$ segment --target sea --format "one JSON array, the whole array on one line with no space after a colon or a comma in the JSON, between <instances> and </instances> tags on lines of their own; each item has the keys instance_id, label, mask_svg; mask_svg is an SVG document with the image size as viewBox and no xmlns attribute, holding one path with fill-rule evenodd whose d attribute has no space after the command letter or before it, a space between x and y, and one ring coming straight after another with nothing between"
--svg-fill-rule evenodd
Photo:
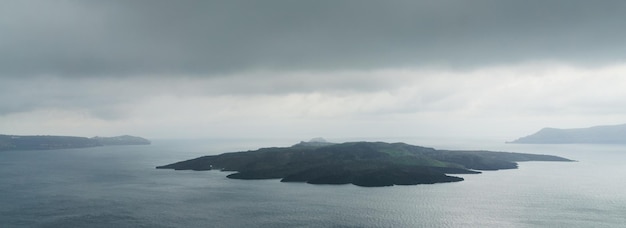
<instances>
[{"instance_id":1,"label":"sea","mask_svg":"<svg viewBox=\"0 0 626 228\"><path fill-rule=\"evenodd\" d=\"M463 182L407 186L375 187L360 187L352 185L314 185L303 183L282 183L278 180L237 180L225 178L228 173L217 171L181 171L154 169L158 166L206 155L252 150L262 147L289 146L300 141L289 139L228 139L154 140L151 146L114 146L74 149L0 152L0 227L148 227L152 228L197 227L500 227L626 227L626 145L551 145L507 144L501 141L409 138L365 139L369 141L402 142L441 149L471 149L558 155L577 162L520 162L519 169L484 172L480 174L456 175L465 178ZM333 141L360 141L360 139L336 139Z\"/></svg>"}]
</instances>

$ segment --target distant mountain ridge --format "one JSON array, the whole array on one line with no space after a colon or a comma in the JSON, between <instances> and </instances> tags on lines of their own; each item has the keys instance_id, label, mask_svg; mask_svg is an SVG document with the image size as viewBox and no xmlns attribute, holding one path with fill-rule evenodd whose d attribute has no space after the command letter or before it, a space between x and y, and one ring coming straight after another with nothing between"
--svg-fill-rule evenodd
<instances>
[{"instance_id":1,"label":"distant mountain ridge","mask_svg":"<svg viewBox=\"0 0 626 228\"><path fill-rule=\"evenodd\" d=\"M308 141L309 142L302 141L292 146L295 147L316 147L327 146L332 145L337 143L327 142L324 138L318 137L319 138L314 138Z\"/></svg>"},{"instance_id":2,"label":"distant mountain ridge","mask_svg":"<svg viewBox=\"0 0 626 228\"><path fill-rule=\"evenodd\" d=\"M109 137L98 137L98 136L91 138L91 139L96 141L105 146L112 145L147 145L152 143L147 139L135 136L125 135L121 135L123 136Z\"/></svg>"},{"instance_id":3,"label":"distant mountain ridge","mask_svg":"<svg viewBox=\"0 0 626 228\"><path fill-rule=\"evenodd\" d=\"M149 140L139 137L127 135L111 137L95 137L91 138L72 136L60 136L38 135L31 136L11 135L0 135L0 151L7 150L48 150L57 149L80 148L104 146L117 145L147 145L152 143Z\"/></svg>"},{"instance_id":4,"label":"distant mountain ridge","mask_svg":"<svg viewBox=\"0 0 626 228\"><path fill-rule=\"evenodd\" d=\"M596 126L585 128L559 129L557 128L544 128L533 134L507 143L532 144L626 144L626 124L621 124L619 125L610 125Z\"/></svg>"}]
</instances>

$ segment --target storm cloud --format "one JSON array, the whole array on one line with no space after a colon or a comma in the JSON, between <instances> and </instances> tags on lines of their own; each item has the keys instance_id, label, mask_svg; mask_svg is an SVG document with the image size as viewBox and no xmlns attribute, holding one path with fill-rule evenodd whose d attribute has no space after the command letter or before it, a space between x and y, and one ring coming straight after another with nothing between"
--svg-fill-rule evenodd
<instances>
[{"instance_id":1,"label":"storm cloud","mask_svg":"<svg viewBox=\"0 0 626 228\"><path fill-rule=\"evenodd\" d=\"M250 1L231 0L225 1L93 1L63 0L57 1L15 1L0 2L0 134L33 134L102 135L135 134L150 137L211 137L286 136L311 137L455 135L514 138L542 127L580 127L603 124L623 123L626 118L626 77L626 32L624 28L626 2L622 1L384 1L296 1L284 0Z\"/></svg>"},{"instance_id":2,"label":"storm cloud","mask_svg":"<svg viewBox=\"0 0 626 228\"><path fill-rule=\"evenodd\" d=\"M125 76L143 74L189 75L212 76L221 74L254 70L293 70L324 71L425 66L473 67L541 60L557 60L582 64L613 63L626 57L626 32L624 28L626 3L622 1L495 1L489 0L467 1L308 1L273 0L265 1L79 1L65 0L61 1L4 1L0 10L0 73L3 77L40 75L85 76Z\"/></svg>"}]
</instances>

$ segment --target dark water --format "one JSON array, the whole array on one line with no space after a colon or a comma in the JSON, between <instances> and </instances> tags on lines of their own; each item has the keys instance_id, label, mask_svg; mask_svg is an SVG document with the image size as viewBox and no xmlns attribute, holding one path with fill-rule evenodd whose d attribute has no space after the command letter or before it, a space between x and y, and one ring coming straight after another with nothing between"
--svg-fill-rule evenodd
<instances>
[{"instance_id":1,"label":"dark water","mask_svg":"<svg viewBox=\"0 0 626 228\"><path fill-rule=\"evenodd\" d=\"M238 140L155 141L151 146L125 146L45 151L16 151L0 152L0 227L623 227L626 223L626 146L560 145L512 145L486 142L424 142L414 138L404 142L446 149L483 149L560 155L580 161L572 163L546 162L528 162L519 164L521 169L489 172L478 175L462 175L467 181L445 184L365 188L348 185L335 186L294 183L281 183L277 180L244 181L227 179L225 173L214 171L206 172L155 170L155 166L209 154L250 149L265 146L286 146L296 142L284 140L263 141Z\"/></svg>"}]
</instances>

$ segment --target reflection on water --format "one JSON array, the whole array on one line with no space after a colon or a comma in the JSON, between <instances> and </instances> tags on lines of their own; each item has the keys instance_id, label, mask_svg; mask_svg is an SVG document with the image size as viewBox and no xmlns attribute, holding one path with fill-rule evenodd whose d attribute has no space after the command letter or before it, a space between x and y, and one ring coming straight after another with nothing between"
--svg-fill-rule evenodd
<instances>
[{"instance_id":1,"label":"reflection on water","mask_svg":"<svg viewBox=\"0 0 626 228\"><path fill-rule=\"evenodd\" d=\"M297 183L281 183L277 180L229 180L224 173L215 171L205 172L157 170L155 166L205 155L231 151L249 150L270 146L289 146L297 140L157 140L151 146L125 146L46 151L18 151L0 152L0 222L3 227L240 227L346 226L357 227L616 227L626 224L626 194L622 194L626 186L626 174L621 165L626 159L626 146L614 145L522 145L487 142L411 139L383 140L388 141L404 141L408 143L445 149L483 149L518 152L552 154L574 159L579 162L526 162L520 164L520 169L488 172L478 175L462 175L467 181L444 184L366 188L349 185L313 185Z\"/></svg>"}]
</instances>

